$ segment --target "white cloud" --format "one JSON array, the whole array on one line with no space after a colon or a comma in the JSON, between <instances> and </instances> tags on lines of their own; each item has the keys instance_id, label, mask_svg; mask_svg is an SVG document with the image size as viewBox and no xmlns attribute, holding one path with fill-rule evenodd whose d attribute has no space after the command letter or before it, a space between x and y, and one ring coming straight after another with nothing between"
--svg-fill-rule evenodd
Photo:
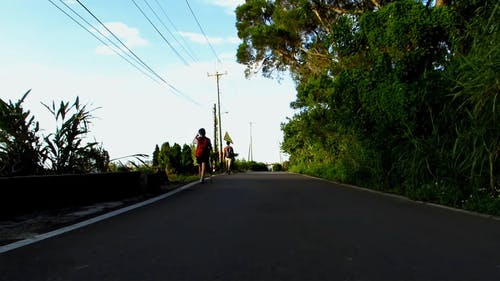
<instances>
[{"instance_id":1,"label":"white cloud","mask_svg":"<svg viewBox=\"0 0 500 281\"><path fill-rule=\"evenodd\" d=\"M229 52L225 53L219 54L219 58L220 58L225 61L236 61L235 53L233 52Z\"/></svg>"},{"instance_id":2,"label":"white cloud","mask_svg":"<svg viewBox=\"0 0 500 281\"><path fill-rule=\"evenodd\" d=\"M108 55L115 54L115 52L112 48L107 46L102 45L97 47L96 46L95 53L97 54L104 55Z\"/></svg>"},{"instance_id":3,"label":"white cloud","mask_svg":"<svg viewBox=\"0 0 500 281\"><path fill-rule=\"evenodd\" d=\"M198 33L186 32L179 32L181 36L182 36L192 41L193 42L203 44L207 44L207 40L204 35ZM225 41L223 38L219 37L208 37L208 42L209 40L210 44L220 44L224 42Z\"/></svg>"},{"instance_id":4,"label":"white cloud","mask_svg":"<svg viewBox=\"0 0 500 281\"><path fill-rule=\"evenodd\" d=\"M179 34L183 37L188 39L193 42L201 44L207 44L207 40L203 34L190 32L179 32ZM226 38L218 37L208 37L208 41L212 44L225 44L223 43L237 44L240 42L239 38L233 37Z\"/></svg>"},{"instance_id":5,"label":"white cloud","mask_svg":"<svg viewBox=\"0 0 500 281\"><path fill-rule=\"evenodd\" d=\"M226 8L225 11L228 14L234 14L234 10L235 10L237 6L242 4L246 1L242 0L208 0L207 3L218 6Z\"/></svg>"},{"instance_id":6,"label":"white cloud","mask_svg":"<svg viewBox=\"0 0 500 281\"><path fill-rule=\"evenodd\" d=\"M147 40L141 37L139 29L131 27L124 23L120 22L109 22L103 24L111 31L129 48L140 46L146 46L150 43ZM102 45L96 48L96 54L113 54L114 52L106 46ZM104 34L108 34L108 31L101 27L99 30ZM114 39L112 35L108 35L110 39ZM119 42L115 42L120 46Z\"/></svg>"},{"instance_id":7,"label":"white cloud","mask_svg":"<svg viewBox=\"0 0 500 281\"><path fill-rule=\"evenodd\" d=\"M238 37L231 37L227 39L228 42L232 44L239 44L241 43L241 39Z\"/></svg>"}]
</instances>

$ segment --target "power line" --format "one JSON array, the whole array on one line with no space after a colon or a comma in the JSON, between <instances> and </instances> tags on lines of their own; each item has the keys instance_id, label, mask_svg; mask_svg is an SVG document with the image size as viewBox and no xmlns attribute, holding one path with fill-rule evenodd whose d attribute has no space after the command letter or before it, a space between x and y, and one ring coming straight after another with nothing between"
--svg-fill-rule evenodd
<instances>
[{"instance_id":1,"label":"power line","mask_svg":"<svg viewBox=\"0 0 500 281\"><path fill-rule=\"evenodd\" d=\"M103 27L128 51L145 67L158 78L163 81L163 82L168 84L166 81L153 70L141 59L129 48L112 32L109 28L88 9L85 5L80 2L80 0L76 0L76 2L80 4L94 19L98 21L101 26Z\"/></svg>"},{"instance_id":2,"label":"power line","mask_svg":"<svg viewBox=\"0 0 500 281\"><path fill-rule=\"evenodd\" d=\"M184 94L164 79L150 67L131 50L126 45L100 20L83 4L78 0L74 0L82 7L96 20L125 48L137 59L140 61L143 66L144 66L153 74L165 84L172 90L174 94L179 95L183 97L196 104L199 104L193 100L188 96Z\"/></svg>"},{"instance_id":3,"label":"power line","mask_svg":"<svg viewBox=\"0 0 500 281\"><path fill-rule=\"evenodd\" d=\"M189 65L187 62L177 51L165 37L151 20L146 14L140 7L136 2L137 1L133 0L132 1L137 8L147 20L153 27L161 37L169 46L176 55L185 65ZM152 9L146 1L145 0L146 4L150 7L151 11Z\"/></svg>"},{"instance_id":4,"label":"power line","mask_svg":"<svg viewBox=\"0 0 500 281\"><path fill-rule=\"evenodd\" d=\"M158 83L160 82L154 78L143 70L141 69L135 64L121 54L115 49L105 42L94 33L90 30L84 26L80 22L65 11L55 3L51 0L48 1L77 24L86 31L99 41L106 46L139 71L148 77L155 82ZM65 3L63 0L58 0L63 4L77 16L91 27L98 33L102 36L108 39L116 48L120 50L120 48L113 42L92 25L79 14Z\"/></svg>"},{"instance_id":5,"label":"power line","mask_svg":"<svg viewBox=\"0 0 500 281\"><path fill-rule=\"evenodd\" d=\"M169 31L169 32L176 41L191 58L197 63L198 59L194 53L189 47L189 45L185 39L184 37L180 36L180 37L184 44L180 43L173 34ZM166 12L158 0L154 0L159 7L165 17L169 22L174 29L174 31L178 34L180 33L177 27L176 26L167 14ZM162 21L159 18L159 20L167 30L169 30Z\"/></svg>"},{"instance_id":6,"label":"power line","mask_svg":"<svg viewBox=\"0 0 500 281\"><path fill-rule=\"evenodd\" d=\"M178 40L176 37L165 24L159 16L151 6L148 2L149 1L145 0L144 1L151 11L155 16L160 23L175 41L193 61L197 61L196 60L186 49ZM161 6L159 8L163 10Z\"/></svg>"},{"instance_id":7,"label":"power line","mask_svg":"<svg viewBox=\"0 0 500 281\"><path fill-rule=\"evenodd\" d=\"M204 36L208 44L216 58L219 63L222 63L213 47L210 42L199 21L191 7L188 1L189 0L185 0L186 3L197 24L200 30Z\"/></svg>"},{"instance_id":8,"label":"power line","mask_svg":"<svg viewBox=\"0 0 500 281\"><path fill-rule=\"evenodd\" d=\"M162 82L169 87L172 93L189 101L194 104L199 106L200 104L187 95L182 92L171 84L169 83L153 70L131 50L108 28L84 5L78 0L74 0L78 3L113 36L129 53L126 52L121 48L107 36L105 35L86 20L76 11L67 5L63 0L58 0L63 4L96 32L108 40L112 44L116 47L114 48L112 47L102 39L63 9L51 0L48 0L52 5L67 16L83 29L89 33L95 38L122 58L134 67L153 81L157 83ZM130 58L138 63L143 67L147 69L150 73L156 77L156 79L131 61L122 55L119 51L126 55ZM133 57L130 55L131 53Z\"/></svg>"}]
</instances>

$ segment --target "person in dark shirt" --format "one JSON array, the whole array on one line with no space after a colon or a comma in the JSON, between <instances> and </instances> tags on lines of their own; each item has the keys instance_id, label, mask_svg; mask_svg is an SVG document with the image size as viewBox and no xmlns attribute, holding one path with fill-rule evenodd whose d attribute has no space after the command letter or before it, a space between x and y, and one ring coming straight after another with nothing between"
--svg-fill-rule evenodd
<instances>
[{"instance_id":1,"label":"person in dark shirt","mask_svg":"<svg viewBox=\"0 0 500 281\"><path fill-rule=\"evenodd\" d=\"M229 175L231 172L232 163L233 163L235 156L233 147L231 146L231 142L227 141L224 150L224 157L226 164L226 173Z\"/></svg>"}]
</instances>

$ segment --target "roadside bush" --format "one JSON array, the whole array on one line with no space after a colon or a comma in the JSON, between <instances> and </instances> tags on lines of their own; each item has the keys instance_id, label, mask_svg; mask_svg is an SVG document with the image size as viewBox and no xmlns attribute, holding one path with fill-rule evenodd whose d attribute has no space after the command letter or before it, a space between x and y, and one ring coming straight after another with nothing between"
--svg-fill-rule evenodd
<instances>
[{"instance_id":1,"label":"roadside bush","mask_svg":"<svg viewBox=\"0 0 500 281\"><path fill-rule=\"evenodd\" d=\"M276 163L272 165L272 171L276 172L280 171L284 171L284 169L282 165L278 163Z\"/></svg>"},{"instance_id":2,"label":"roadside bush","mask_svg":"<svg viewBox=\"0 0 500 281\"><path fill-rule=\"evenodd\" d=\"M22 104L30 91L27 91L16 104L11 101L7 103L0 98L0 176L19 176L39 174L43 173L43 162L46 156L39 135L39 123L35 121L33 116L31 116L30 111L25 111Z\"/></svg>"},{"instance_id":3,"label":"roadside bush","mask_svg":"<svg viewBox=\"0 0 500 281\"><path fill-rule=\"evenodd\" d=\"M61 101L58 108L53 101L51 106L44 105L52 114L58 124L55 133L50 134L44 138L46 146L46 157L49 163L48 170L52 173L56 174L102 172L108 171L109 159L109 153L101 147L98 142L83 143L85 137L90 132L89 127L93 118L91 112L96 109L87 110L86 105L81 105L78 96L73 104Z\"/></svg>"},{"instance_id":4,"label":"roadside bush","mask_svg":"<svg viewBox=\"0 0 500 281\"><path fill-rule=\"evenodd\" d=\"M97 142L83 143L84 139L89 131L92 117L91 112L96 109L87 110L86 105L80 105L78 96L73 104L66 102L61 102L57 108L53 101L52 106L44 105L52 114L58 124L55 132L41 138L39 134L39 124L30 113L22 108L22 104L30 91L27 91L17 103L11 102L7 103L0 99L0 158L1 162L0 169L0 176L14 176L52 174L64 174L98 172L107 172L110 160L108 152Z\"/></svg>"},{"instance_id":5,"label":"roadside bush","mask_svg":"<svg viewBox=\"0 0 500 281\"><path fill-rule=\"evenodd\" d=\"M261 162L236 160L237 161L234 161L233 171L268 171L268 168L266 164Z\"/></svg>"}]
</instances>

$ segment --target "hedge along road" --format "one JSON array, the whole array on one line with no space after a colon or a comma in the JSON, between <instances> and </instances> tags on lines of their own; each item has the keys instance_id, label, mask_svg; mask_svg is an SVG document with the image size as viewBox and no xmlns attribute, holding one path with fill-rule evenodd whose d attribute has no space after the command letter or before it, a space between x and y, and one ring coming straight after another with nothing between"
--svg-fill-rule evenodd
<instances>
[{"instance_id":1,"label":"hedge along road","mask_svg":"<svg viewBox=\"0 0 500 281\"><path fill-rule=\"evenodd\" d=\"M0 280L255 280L500 280L500 224L498 220L423 204L294 174L280 173L250 173L216 177L212 183L196 184L172 196L48 239L0 254Z\"/></svg>"}]
</instances>

